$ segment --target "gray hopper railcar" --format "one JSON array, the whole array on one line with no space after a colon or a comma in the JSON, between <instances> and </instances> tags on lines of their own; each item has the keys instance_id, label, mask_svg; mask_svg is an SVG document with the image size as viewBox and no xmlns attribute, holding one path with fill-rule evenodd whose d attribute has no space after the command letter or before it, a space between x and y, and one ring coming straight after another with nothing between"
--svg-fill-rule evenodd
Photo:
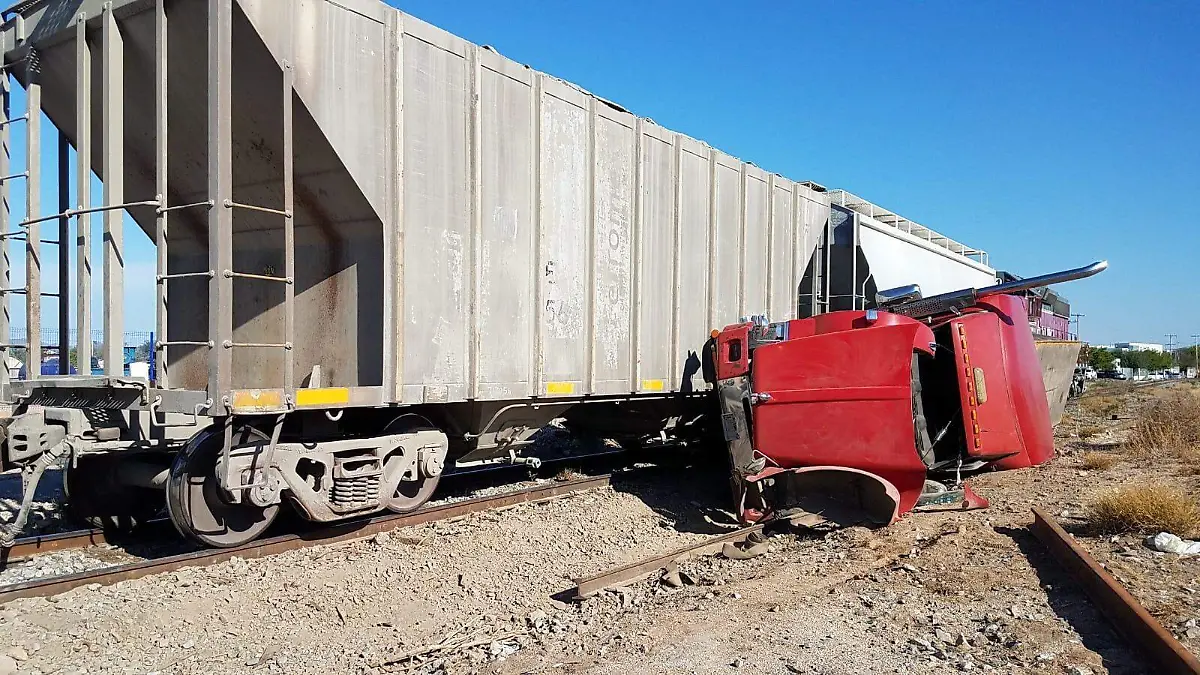
<instances>
[{"instance_id":1,"label":"gray hopper railcar","mask_svg":"<svg viewBox=\"0 0 1200 675\"><path fill-rule=\"evenodd\" d=\"M28 271L23 289L29 335L37 336L43 320L41 258L57 228L60 266L74 268L79 296L58 298L58 324L86 335L103 326L104 376L30 376L5 383L4 468L21 467L33 485L45 469L65 460L70 507L79 516L116 527L136 523L165 506L180 532L208 546L234 546L260 535L287 501L308 519L327 522L384 509L407 512L423 504L447 469L491 462L537 462L521 452L551 420L632 443L685 441L699 434L712 408L700 361L710 331L755 313L780 319L865 302L874 283L852 249L884 236L877 268L907 269L916 278L941 265L949 288L991 273L981 254L910 223L906 230L838 194L837 222L852 221L849 247L830 225L831 193L763 170L372 0L28 0L8 9L0 31L6 72L0 142L25 131L31 162L17 168L0 152L0 174L24 178L28 208L20 223L6 209L17 184L4 180L3 246L24 242ZM130 378L122 371L123 285L156 287L155 367L148 378ZM59 168L60 193L78 192L73 208L40 205L43 113L80 158ZM157 246L156 274L126 277L124 214ZM42 362L37 339L1 351L25 350L30 365ZM12 82L26 90L26 111L10 109ZM92 285L104 299L102 317L91 316ZM90 363L91 340L78 343L78 363ZM103 183L102 195L90 194L93 170ZM933 256L928 264L887 247Z\"/></svg>"}]
</instances>

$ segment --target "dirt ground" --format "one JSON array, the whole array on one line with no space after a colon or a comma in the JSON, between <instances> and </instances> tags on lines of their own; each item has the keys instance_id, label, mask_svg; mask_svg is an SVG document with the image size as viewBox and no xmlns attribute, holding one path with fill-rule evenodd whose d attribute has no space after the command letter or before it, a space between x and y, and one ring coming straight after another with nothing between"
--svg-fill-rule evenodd
<instances>
[{"instance_id":1,"label":"dirt ground","mask_svg":"<svg viewBox=\"0 0 1200 675\"><path fill-rule=\"evenodd\" d=\"M1031 506L1041 505L1061 519L1190 649L1200 648L1199 560L1149 551L1138 533L1113 538L1086 536L1085 510L1096 496L1119 485L1151 481L1196 490L1200 479L1169 463L1122 460L1104 471L1082 469L1082 453L1098 451L1117 455L1132 416L1158 393L1122 386L1114 411L1073 402L1057 431L1060 456L1041 468L977 476L971 483L993 505L985 511L914 514L883 530L850 529L821 536L782 536L771 539L769 554L745 562L706 557L681 566L690 583L675 589L653 578L576 603L562 597L574 579L686 545L727 528L725 479L719 467L631 477L605 488L554 501L402 530L368 540L308 549L261 560L241 560L98 588L82 588L51 599L20 600L0 609L0 673L605 673L1070 673L1147 673L1130 647L1114 633L1027 531Z\"/></svg>"}]
</instances>

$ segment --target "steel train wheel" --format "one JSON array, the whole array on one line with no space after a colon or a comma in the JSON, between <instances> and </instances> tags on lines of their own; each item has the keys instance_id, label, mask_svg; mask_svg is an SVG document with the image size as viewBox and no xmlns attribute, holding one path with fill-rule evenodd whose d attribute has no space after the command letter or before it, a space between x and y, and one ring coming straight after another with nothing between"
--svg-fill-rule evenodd
<instances>
[{"instance_id":1,"label":"steel train wheel","mask_svg":"<svg viewBox=\"0 0 1200 675\"><path fill-rule=\"evenodd\" d=\"M118 481L118 465L131 457L129 453L83 455L72 458L63 470L63 486L66 513L73 520L113 533L126 533L160 515L165 505L162 493L157 490L129 486Z\"/></svg>"},{"instance_id":2,"label":"steel train wheel","mask_svg":"<svg viewBox=\"0 0 1200 675\"><path fill-rule=\"evenodd\" d=\"M440 475L433 477L424 477L417 481L401 481L393 494L384 498L386 508L395 513L409 513L417 510L429 500L435 491L441 479ZM414 414L406 414L398 417L387 425L382 432L387 434L437 428L425 418Z\"/></svg>"},{"instance_id":3,"label":"steel train wheel","mask_svg":"<svg viewBox=\"0 0 1200 675\"><path fill-rule=\"evenodd\" d=\"M224 548L241 545L257 538L273 523L280 510L279 504L261 508L248 501L231 504L216 475L216 465L222 449L223 441L221 429L211 427L194 436L174 460L166 487L168 513L177 530L186 537L206 546ZM233 441L236 446L254 440L268 440L264 434L248 426L234 429Z\"/></svg>"}]
</instances>

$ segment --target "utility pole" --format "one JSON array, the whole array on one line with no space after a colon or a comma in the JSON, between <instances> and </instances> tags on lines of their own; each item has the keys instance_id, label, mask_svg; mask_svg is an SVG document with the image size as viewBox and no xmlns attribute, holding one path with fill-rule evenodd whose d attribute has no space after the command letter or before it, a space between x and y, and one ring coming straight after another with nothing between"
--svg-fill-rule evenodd
<instances>
[{"instance_id":1,"label":"utility pole","mask_svg":"<svg viewBox=\"0 0 1200 675\"><path fill-rule=\"evenodd\" d=\"M1176 361L1175 348L1177 334L1171 333L1166 334L1167 340L1167 344L1168 352L1171 356L1172 361L1172 365L1174 365Z\"/></svg>"},{"instance_id":2,"label":"utility pole","mask_svg":"<svg viewBox=\"0 0 1200 675\"><path fill-rule=\"evenodd\" d=\"M1191 336L1193 340L1193 353L1194 359L1193 368L1200 371L1200 334L1192 334Z\"/></svg>"},{"instance_id":3,"label":"utility pole","mask_svg":"<svg viewBox=\"0 0 1200 675\"><path fill-rule=\"evenodd\" d=\"M1080 323L1079 319L1086 315L1079 313L1070 314L1070 318L1074 319L1076 326L1075 334L1077 340L1082 340L1081 336Z\"/></svg>"}]
</instances>

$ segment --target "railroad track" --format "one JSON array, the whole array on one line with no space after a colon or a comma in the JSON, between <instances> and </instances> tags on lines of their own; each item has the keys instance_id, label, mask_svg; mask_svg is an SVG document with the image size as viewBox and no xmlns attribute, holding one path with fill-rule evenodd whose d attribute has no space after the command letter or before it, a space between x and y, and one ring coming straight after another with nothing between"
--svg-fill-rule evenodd
<instances>
[{"instance_id":1,"label":"railroad track","mask_svg":"<svg viewBox=\"0 0 1200 675\"><path fill-rule=\"evenodd\" d=\"M119 582L172 571L188 567L202 567L226 561L234 557L259 558L316 545L323 545L363 538L398 528L451 519L519 504L552 500L574 493L610 485L615 473L538 486L502 494L437 505L406 514L389 514L354 520L258 540L239 547L224 549L206 549L57 577L32 581L0 587L0 605L21 598L53 596L89 584L110 585ZM69 548L95 536L91 531L41 537L39 542L24 540L25 551L41 553Z\"/></svg>"},{"instance_id":2,"label":"railroad track","mask_svg":"<svg viewBox=\"0 0 1200 675\"><path fill-rule=\"evenodd\" d=\"M1133 381L1125 381L1123 386L1114 387L1092 388L1080 395L1076 400L1080 400L1100 396L1111 396L1124 394L1132 391L1182 382L1188 382L1192 380L1177 379L1173 380Z\"/></svg>"},{"instance_id":3,"label":"railroad track","mask_svg":"<svg viewBox=\"0 0 1200 675\"><path fill-rule=\"evenodd\" d=\"M114 540L109 538L104 530L99 528L83 529L19 538L11 548L0 550L0 570L14 563L23 561L38 555L55 552L130 541L132 535L127 535ZM556 457L542 461L541 467L547 469L560 465L575 465L585 462L600 462L626 455L626 450L614 450L578 456ZM524 467L506 464L455 471L446 475L447 479L468 479L495 473L518 471ZM143 527L161 528L174 533L166 517L146 522Z\"/></svg>"},{"instance_id":4,"label":"railroad track","mask_svg":"<svg viewBox=\"0 0 1200 675\"><path fill-rule=\"evenodd\" d=\"M0 561L5 566L11 563L26 559L36 555L65 550L84 548L108 543L104 529L92 528L51 534L39 535L17 539L14 545L0 554Z\"/></svg>"},{"instance_id":5,"label":"railroad track","mask_svg":"<svg viewBox=\"0 0 1200 675\"><path fill-rule=\"evenodd\" d=\"M1154 672L1184 675L1200 675L1200 661L1176 639L1114 578L1057 523L1054 518L1038 508L1033 508L1034 522L1030 529L1059 563L1078 581L1099 611L1134 648L1140 650L1149 662L1158 666Z\"/></svg>"}]
</instances>

